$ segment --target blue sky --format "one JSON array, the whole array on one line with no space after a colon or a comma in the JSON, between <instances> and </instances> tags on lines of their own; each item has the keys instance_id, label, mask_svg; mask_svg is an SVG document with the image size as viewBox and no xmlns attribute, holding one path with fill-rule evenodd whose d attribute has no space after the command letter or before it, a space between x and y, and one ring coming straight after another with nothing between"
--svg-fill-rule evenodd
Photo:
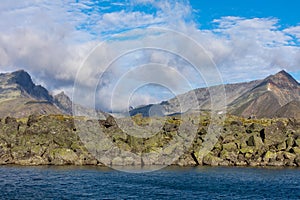
<instances>
[{"instance_id":1,"label":"blue sky","mask_svg":"<svg viewBox=\"0 0 300 200\"><path fill-rule=\"evenodd\" d=\"M197 73L191 64L180 56L166 51L150 50L138 50L121 56L108 68L104 65L109 58L115 58L123 50L129 50L139 45L145 45L142 47L164 45L166 50L172 48L179 52L195 54L200 64L202 59L200 55L205 51L207 57L211 58L224 83L240 82L263 78L284 69L290 73L299 81L300 77L300 11L299 13L300 2L295 0L288 1L252 0L180 0L176 1L166 0L120 0L116 1L96 0L37 1L33 0L22 1L2 0L0 7L0 71L11 71L22 68L31 73L35 81L45 86L55 93L63 90L71 97L74 87L74 81L86 92L78 101L87 105L93 97L100 98L98 107L110 110L110 101L118 80L123 77L126 71L134 71L135 67L154 62L175 69L179 74L165 68L161 72L140 70L141 74L136 75L136 80L127 80L127 84L137 84L141 80L145 80L149 77L160 77L167 80L166 85L179 92L208 85L203 74ZM135 93L131 95L130 104L135 105L158 102L172 96L170 88L146 87L140 84ZM190 39L191 45L173 36L165 37L159 34L144 34L153 27L171 30L182 34ZM192 40L203 48L199 55L192 49ZM119 94L120 109L126 107L128 102ZM183 83L177 80L190 80L191 88L182 87ZM100 89L94 94L95 85ZM93 60L89 57L96 54ZM223 83L216 80L216 84ZM207 66L207 71L212 70Z\"/></svg>"},{"instance_id":2,"label":"blue sky","mask_svg":"<svg viewBox=\"0 0 300 200\"><path fill-rule=\"evenodd\" d=\"M191 6L198 12L195 15L197 21L201 24L203 28L211 28L211 22L215 19L220 18L224 16L238 16L248 18L256 18L254 17L263 18L278 18L282 27L297 25L299 24L300 14L299 10L300 2L296 0L285 1L281 0L274 1L268 0L228 0L224 1L220 0L210 0L212 1L204 0L196 1L198 0L191 0Z\"/></svg>"}]
</instances>

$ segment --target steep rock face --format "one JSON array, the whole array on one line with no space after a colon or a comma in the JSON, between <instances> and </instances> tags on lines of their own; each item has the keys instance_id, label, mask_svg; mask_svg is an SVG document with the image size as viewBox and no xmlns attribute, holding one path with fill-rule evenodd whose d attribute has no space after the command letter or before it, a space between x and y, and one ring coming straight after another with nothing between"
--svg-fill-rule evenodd
<instances>
[{"instance_id":1,"label":"steep rock face","mask_svg":"<svg viewBox=\"0 0 300 200\"><path fill-rule=\"evenodd\" d=\"M0 116L3 117L9 116L18 117L26 117L31 114L57 114L62 113L58 107L54 103L53 98L45 88L39 85L35 85L32 80L29 74L23 70L19 70L11 73L6 73L0 74Z\"/></svg>"},{"instance_id":2,"label":"steep rock face","mask_svg":"<svg viewBox=\"0 0 300 200\"><path fill-rule=\"evenodd\" d=\"M265 117L271 117L275 111L281 107L274 94L270 93L271 92L267 92L258 96L258 97L246 102L232 112L232 114L240 116L248 117L248 116Z\"/></svg>"},{"instance_id":3,"label":"steep rock face","mask_svg":"<svg viewBox=\"0 0 300 200\"><path fill-rule=\"evenodd\" d=\"M10 85L15 85L17 89L21 90L22 95L25 97L30 97L34 98L38 100L45 100L50 102L54 101L52 97L46 89L40 85L35 85L32 80L30 75L26 72L23 70L18 70L20 71L12 72L10 77L7 82Z\"/></svg>"}]
</instances>

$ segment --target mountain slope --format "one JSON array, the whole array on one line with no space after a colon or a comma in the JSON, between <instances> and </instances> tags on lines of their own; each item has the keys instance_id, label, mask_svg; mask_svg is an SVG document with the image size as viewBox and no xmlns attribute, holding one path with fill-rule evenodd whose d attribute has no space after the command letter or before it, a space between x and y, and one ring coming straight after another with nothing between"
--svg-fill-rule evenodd
<instances>
[{"instance_id":1,"label":"mountain slope","mask_svg":"<svg viewBox=\"0 0 300 200\"><path fill-rule=\"evenodd\" d=\"M292 101L287 104L283 106L275 112L272 116L272 117L276 117L293 118L300 119L300 101Z\"/></svg>"},{"instance_id":2,"label":"mountain slope","mask_svg":"<svg viewBox=\"0 0 300 200\"><path fill-rule=\"evenodd\" d=\"M257 80L249 82L224 85L226 93L226 97L227 111L232 114L245 117L255 116L258 117L270 117L274 116L275 112L288 103L292 101L300 101L300 84L290 75L286 71L281 71L276 74L269 76L262 80ZM200 108L200 110L211 110L211 102L208 88L199 88L177 96L167 101L165 101L159 104L162 108L162 112L166 115L171 115L176 113L193 112L197 112L196 108ZM140 113L147 117L152 109L150 105L137 108L130 111L130 115L134 115ZM215 98L220 102L224 102L221 96ZM223 86L213 86L212 89L216 90ZM196 95L196 99L192 97ZM179 102L183 102L181 106Z\"/></svg>"},{"instance_id":3,"label":"mountain slope","mask_svg":"<svg viewBox=\"0 0 300 200\"><path fill-rule=\"evenodd\" d=\"M269 117L273 116L276 111L286 104L292 101L296 100L300 100L300 86L298 82L294 78L284 71L280 71L279 73L270 76L265 79L258 85L248 92L242 95L230 104L229 105L229 109L231 113L237 115L241 116L246 117L253 115L260 117Z\"/></svg>"},{"instance_id":4,"label":"mountain slope","mask_svg":"<svg viewBox=\"0 0 300 200\"><path fill-rule=\"evenodd\" d=\"M167 101L163 101L158 105L162 108L161 112L167 115L172 115L176 113L191 112L196 112L198 107L202 110L211 110L211 99L209 91L209 88L199 88L177 96ZM224 85L225 90L226 94L226 99L227 105L233 101L237 98L242 94L246 93L256 86L260 84L262 80L256 80L254 81L241 83L229 84ZM149 105L140 107L130 110L130 114L133 115L140 113L144 116L149 116L152 107ZM223 102L224 100L222 96L218 96L214 98L219 102ZM210 88L215 91L220 90L222 86L214 86ZM158 107L154 104L153 106ZM182 102L182 105L179 103Z\"/></svg>"}]
</instances>

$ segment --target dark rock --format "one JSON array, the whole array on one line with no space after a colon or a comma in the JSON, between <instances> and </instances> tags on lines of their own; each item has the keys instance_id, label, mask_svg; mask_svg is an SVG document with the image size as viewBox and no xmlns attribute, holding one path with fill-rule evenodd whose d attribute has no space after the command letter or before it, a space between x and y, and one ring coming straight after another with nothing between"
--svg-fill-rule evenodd
<instances>
[{"instance_id":1,"label":"dark rock","mask_svg":"<svg viewBox=\"0 0 300 200\"><path fill-rule=\"evenodd\" d=\"M178 126L177 124L171 123L165 123L163 127L163 130L167 132L170 132L177 131L179 127Z\"/></svg>"},{"instance_id":2,"label":"dark rock","mask_svg":"<svg viewBox=\"0 0 300 200\"><path fill-rule=\"evenodd\" d=\"M117 124L115 120L112 116L109 116L105 119L107 120L99 120L100 125L102 125L106 128L109 128L113 126L117 126Z\"/></svg>"},{"instance_id":3,"label":"dark rock","mask_svg":"<svg viewBox=\"0 0 300 200\"><path fill-rule=\"evenodd\" d=\"M33 124L38 122L39 120L39 116L34 114L32 116L31 114L28 118L27 122L27 126L31 126Z\"/></svg>"},{"instance_id":4,"label":"dark rock","mask_svg":"<svg viewBox=\"0 0 300 200\"><path fill-rule=\"evenodd\" d=\"M6 117L5 120L5 124L16 124L17 122L16 118L10 117Z\"/></svg>"},{"instance_id":5,"label":"dark rock","mask_svg":"<svg viewBox=\"0 0 300 200\"><path fill-rule=\"evenodd\" d=\"M262 129L262 131L261 129L259 133L261 138L264 143L265 140L265 136L266 138L265 133L265 129Z\"/></svg>"},{"instance_id":6,"label":"dark rock","mask_svg":"<svg viewBox=\"0 0 300 200\"><path fill-rule=\"evenodd\" d=\"M240 121L233 121L229 124L232 126L241 126L244 124Z\"/></svg>"},{"instance_id":7,"label":"dark rock","mask_svg":"<svg viewBox=\"0 0 300 200\"><path fill-rule=\"evenodd\" d=\"M263 143L261 138L255 135L252 135L252 137L251 135L247 141L247 145L250 146L254 146L259 148L263 146Z\"/></svg>"}]
</instances>

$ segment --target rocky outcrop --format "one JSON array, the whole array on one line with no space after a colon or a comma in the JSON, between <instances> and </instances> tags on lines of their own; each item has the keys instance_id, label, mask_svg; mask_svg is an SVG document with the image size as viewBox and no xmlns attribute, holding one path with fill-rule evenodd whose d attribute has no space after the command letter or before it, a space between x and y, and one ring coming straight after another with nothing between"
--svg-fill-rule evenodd
<instances>
[{"instance_id":1,"label":"rocky outcrop","mask_svg":"<svg viewBox=\"0 0 300 200\"><path fill-rule=\"evenodd\" d=\"M198 159L198 163L205 165L214 165L247 166L300 166L299 160L300 156L299 152L300 130L300 126L295 121L289 120L270 120L272 119L256 120L257 121L243 119L244 121L243 126L238 123L234 123L235 125L227 127L227 126L222 138L220 139L211 152L203 158ZM233 123L230 119L227 120L231 121Z\"/></svg>"},{"instance_id":2,"label":"rocky outcrop","mask_svg":"<svg viewBox=\"0 0 300 200\"><path fill-rule=\"evenodd\" d=\"M173 155L172 153L183 149L184 153L172 163L181 166L194 166L198 165L221 166L300 166L300 122L295 119L247 119L230 116L225 121L221 135L210 152L204 155L199 153L205 143L209 121L208 117L202 117L199 123L199 127L195 138L181 138L178 132L182 118L176 117L170 117L166 119L165 124L157 134L143 138L134 136L135 133L128 134L119 128L120 120L116 121L113 117L107 116L107 120L90 120L60 115L52 115L46 116L32 115L25 119L16 119L8 116L0 121L0 164L41 165L102 165L102 161L109 160L108 165L165 165L167 160L163 158L156 159L152 156L147 159L141 159L141 155L162 151L165 155ZM143 127L150 123L150 119L137 116L133 121ZM182 147L175 141L181 141L191 139L190 146ZM103 154L97 154L105 148L110 149L109 153ZM119 155L120 149L128 153ZM104 136L99 135L100 128ZM111 148L110 143L114 144L115 148ZM76 125L75 121L80 124L80 128ZM129 123L127 118L123 124Z\"/></svg>"},{"instance_id":3,"label":"rocky outcrop","mask_svg":"<svg viewBox=\"0 0 300 200\"><path fill-rule=\"evenodd\" d=\"M73 119L69 117L60 115L44 116L39 116L33 115L24 121L9 117L1 120L0 125L0 164L38 165L95 165L100 164L86 149L81 142L74 127Z\"/></svg>"}]
</instances>

